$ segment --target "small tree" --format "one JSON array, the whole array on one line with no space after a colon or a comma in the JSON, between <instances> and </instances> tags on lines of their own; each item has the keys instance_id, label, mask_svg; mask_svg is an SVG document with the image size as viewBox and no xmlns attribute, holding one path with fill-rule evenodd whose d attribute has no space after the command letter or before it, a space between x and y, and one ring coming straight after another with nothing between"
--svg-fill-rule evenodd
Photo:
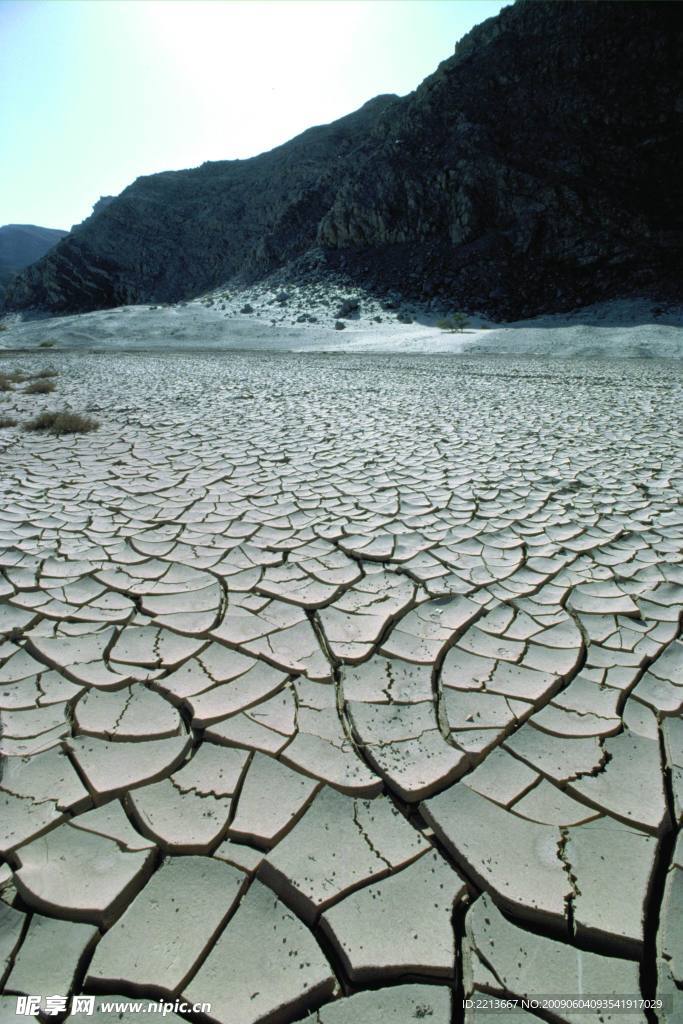
<instances>
[{"instance_id":1,"label":"small tree","mask_svg":"<svg viewBox=\"0 0 683 1024\"><path fill-rule=\"evenodd\" d=\"M437 321L437 326L443 330L451 332L463 332L469 324L469 320L465 313L458 311L441 320Z\"/></svg>"}]
</instances>

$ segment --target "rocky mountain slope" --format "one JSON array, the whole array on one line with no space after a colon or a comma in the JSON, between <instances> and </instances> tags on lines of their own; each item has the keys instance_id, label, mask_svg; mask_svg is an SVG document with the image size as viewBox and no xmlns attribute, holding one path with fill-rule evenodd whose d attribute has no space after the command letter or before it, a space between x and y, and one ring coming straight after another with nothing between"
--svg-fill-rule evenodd
<instances>
[{"instance_id":1,"label":"rocky mountain slope","mask_svg":"<svg viewBox=\"0 0 683 1024\"><path fill-rule=\"evenodd\" d=\"M9 224L0 226L0 302L7 284L16 273L38 260L57 244L68 233L65 231L30 225Z\"/></svg>"},{"instance_id":2,"label":"rocky mountain slope","mask_svg":"<svg viewBox=\"0 0 683 1024\"><path fill-rule=\"evenodd\" d=\"M683 4L522 0L470 32L432 76L408 97L382 96L331 125L314 128L277 149L248 160L207 163L196 169L141 177L114 200L103 204L49 254L14 280L6 299L7 308L45 307L58 311L82 311L128 303L185 299L215 287L266 278L302 281L334 274L379 292L394 288L413 298L440 299L509 319L617 295L645 293L680 298L683 255L683 176L679 173L683 139Z\"/></svg>"}]
</instances>

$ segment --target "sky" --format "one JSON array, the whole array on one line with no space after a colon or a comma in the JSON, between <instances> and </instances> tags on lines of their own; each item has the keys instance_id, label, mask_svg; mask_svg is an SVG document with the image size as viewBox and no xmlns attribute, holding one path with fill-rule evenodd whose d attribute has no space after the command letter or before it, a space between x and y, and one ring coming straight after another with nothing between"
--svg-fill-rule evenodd
<instances>
[{"instance_id":1,"label":"sky","mask_svg":"<svg viewBox=\"0 0 683 1024\"><path fill-rule=\"evenodd\" d=\"M498 0L0 0L0 223L30 223L64 230L86 218L100 195L116 195L140 175L195 166L209 160L245 158L270 149L315 124L327 123L354 110L380 93L408 94L451 53L458 38L506 5Z\"/></svg>"}]
</instances>

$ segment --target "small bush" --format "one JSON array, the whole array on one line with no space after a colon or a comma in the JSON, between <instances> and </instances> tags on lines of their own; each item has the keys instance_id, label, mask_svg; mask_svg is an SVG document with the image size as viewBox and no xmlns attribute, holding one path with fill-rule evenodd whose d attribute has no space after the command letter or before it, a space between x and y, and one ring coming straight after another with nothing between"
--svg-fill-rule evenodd
<instances>
[{"instance_id":1,"label":"small bush","mask_svg":"<svg viewBox=\"0 0 683 1024\"><path fill-rule=\"evenodd\" d=\"M397 313L397 320L402 323L407 324L411 324L414 322L413 317L410 313L404 311Z\"/></svg>"},{"instance_id":2,"label":"small bush","mask_svg":"<svg viewBox=\"0 0 683 1024\"><path fill-rule=\"evenodd\" d=\"M0 324L0 332L8 330L8 328L6 324Z\"/></svg>"},{"instance_id":3,"label":"small bush","mask_svg":"<svg viewBox=\"0 0 683 1024\"><path fill-rule=\"evenodd\" d=\"M250 314L254 312L254 310L252 306L248 303L247 303L240 309L240 313L243 314Z\"/></svg>"},{"instance_id":4,"label":"small bush","mask_svg":"<svg viewBox=\"0 0 683 1024\"><path fill-rule=\"evenodd\" d=\"M335 322L335 330L344 330L346 326L343 322L339 320Z\"/></svg>"},{"instance_id":5,"label":"small bush","mask_svg":"<svg viewBox=\"0 0 683 1024\"><path fill-rule=\"evenodd\" d=\"M45 379L40 379L30 382L24 390L28 394L47 394L55 391L55 385L51 380Z\"/></svg>"},{"instance_id":6,"label":"small bush","mask_svg":"<svg viewBox=\"0 0 683 1024\"><path fill-rule=\"evenodd\" d=\"M90 417L68 411L45 411L26 424L25 429L31 431L49 432L58 435L77 433L86 433L96 430L100 425L98 421Z\"/></svg>"},{"instance_id":7,"label":"small bush","mask_svg":"<svg viewBox=\"0 0 683 1024\"><path fill-rule=\"evenodd\" d=\"M10 416L0 415L0 429L13 427L17 425L17 420Z\"/></svg>"},{"instance_id":8,"label":"small bush","mask_svg":"<svg viewBox=\"0 0 683 1024\"><path fill-rule=\"evenodd\" d=\"M55 347L56 342L48 340L40 342L39 347L43 349L47 349Z\"/></svg>"},{"instance_id":9,"label":"small bush","mask_svg":"<svg viewBox=\"0 0 683 1024\"><path fill-rule=\"evenodd\" d=\"M52 378L59 376L59 371L50 367L30 375L32 380L39 380L43 379Z\"/></svg>"},{"instance_id":10,"label":"small bush","mask_svg":"<svg viewBox=\"0 0 683 1024\"><path fill-rule=\"evenodd\" d=\"M456 312L445 318L441 319L437 322L436 326L443 330L453 332L462 332L469 325L469 321L465 313L460 312Z\"/></svg>"}]
</instances>

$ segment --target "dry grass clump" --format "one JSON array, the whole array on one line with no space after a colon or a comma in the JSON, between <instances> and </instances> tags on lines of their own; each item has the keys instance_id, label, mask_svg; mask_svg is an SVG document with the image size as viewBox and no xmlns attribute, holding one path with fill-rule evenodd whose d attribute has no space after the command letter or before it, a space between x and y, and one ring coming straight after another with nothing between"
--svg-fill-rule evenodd
<instances>
[{"instance_id":1,"label":"dry grass clump","mask_svg":"<svg viewBox=\"0 0 683 1024\"><path fill-rule=\"evenodd\" d=\"M5 392L13 390L13 385L23 383L30 379L27 375L19 371L14 371L10 373L6 373L0 372L0 390Z\"/></svg>"},{"instance_id":2,"label":"dry grass clump","mask_svg":"<svg viewBox=\"0 0 683 1024\"><path fill-rule=\"evenodd\" d=\"M58 435L77 433L86 433L96 430L100 425L98 421L90 417L77 413L72 412L68 411L47 411L40 414L26 424L25 429L29 431L40 432L48 432Z\"/></svg>"},{"instance_id":3,"label":"dry grass clump","mask_svg":"<svg viewBox=\"0 0 683 1024\"><path fill-rule=\"evenodd\" d=\"M31 382L24 392L32 394L48 393L54 390L54 384L48 383L50 379L59 376L59 371L53 368L47 368L38 372L29 374L22 371L0 372L0 392L8 392L13 390L15 385Z\"/></svg>"},{"instance_id":4,"label":"dry grass clump","mask_svg":"<svg viewBox=\"0 0 683 1024\"><path fill-rule=\"evenodd\" d=\"M18 421L10 416L4 415L0 415L0 429L8 428L16 426Z\"/></svg>"},{"instance_id":5,"label":"dry grass clump","mask_svg":"<svg viewBox=\"0 0 683 1024\"><path fill-rule=\"evenodd\" d=\"M50 379L37 379L28 384L24 391L27 394L47 394L55 391L55 385Z\"/></svg>"}]
</instances>

